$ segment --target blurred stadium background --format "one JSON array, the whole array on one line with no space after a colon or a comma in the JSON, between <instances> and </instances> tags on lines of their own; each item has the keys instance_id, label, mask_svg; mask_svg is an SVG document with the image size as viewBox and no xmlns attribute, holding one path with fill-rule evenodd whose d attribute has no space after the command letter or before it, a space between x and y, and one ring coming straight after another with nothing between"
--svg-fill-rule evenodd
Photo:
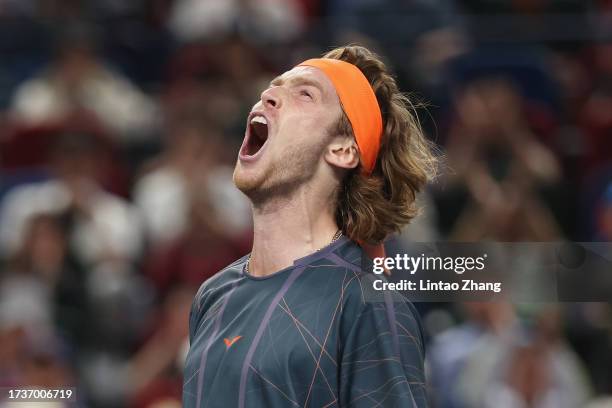
<instances>
[{"instance_id":1,"label":"blurred stadium background","mask_svg":"<svg viewBox=\"0 0 612 408\"><path fill-rule=\"evenodd\" d=\"M502 241L612 241L612 1L603 0L0 0L0 387L75 385L82 407L180 407L182 362L187 348L187 318L193 294L202 281L250 249L250 214L247 201L232 187L231 173L248 111L270 79L301 60L345 43L363 43L385 56L404 89L429 106L420 111L423 126L448 157L446 170L421 198L424 214L391 243L396 249L415 241L492 239ZM419 304L428 333L430 388L435 408L541 408L612 407L612 338L611 303L572 303L528 305L476 304Z\"/></svg>"}]
</instances>

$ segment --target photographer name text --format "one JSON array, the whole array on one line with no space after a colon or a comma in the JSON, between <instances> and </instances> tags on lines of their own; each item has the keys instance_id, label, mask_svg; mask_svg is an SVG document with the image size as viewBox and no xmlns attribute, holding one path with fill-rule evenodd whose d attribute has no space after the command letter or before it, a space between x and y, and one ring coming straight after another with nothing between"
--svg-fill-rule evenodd
<instances>
[{"instance_id":1,"label":"photographer name text","mask_svg":"<svg viewBox=\"0 0 612 408\"><path fill-rule=\"evenodd\" d=\"M413 275L420 271L452 272L455 277L471 271L479 272L485 269L486 254L475 257L470 256L458 257L425 256L424 254L417 256L401 255L399 254L393 257L378 257L373 259L373 273L378 275L386 272L391 273L395 270L406 272ZM383 279L378 279L373 282L373 288L377 291L384 291L388 290L397 291L448 292L487 292L500 293L502 289L502 282L487 282L471 279L463 279L459 281L455 279L443 280L421 279L410 280L404 279L394 282L388 282Z\"/></svg>"}]
</instances>

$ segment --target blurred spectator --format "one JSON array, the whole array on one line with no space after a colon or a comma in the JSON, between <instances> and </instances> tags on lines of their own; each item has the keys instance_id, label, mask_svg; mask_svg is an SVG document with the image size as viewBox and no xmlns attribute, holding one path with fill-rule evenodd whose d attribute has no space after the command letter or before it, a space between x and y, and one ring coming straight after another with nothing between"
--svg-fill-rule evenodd
<instances>
[{"instance_id":1,"label":"blurred spectator","mask_svg":"<svg viewBox=\"0 0 612 408\"><path fill-rule=\"evenodd\" d=\"M457 388L462 374L471 356L479 351L483 339L495 338L506 334L515 323L516 317L510 305L503 303L484 304L480 303L467 303L462 306L465 314L465 322L437 335L428 352L428 365L430 369L431 395L433 401L439 408L456 408L467 407L460 395L460 390Z\"/></svg>"},{"instance_id":2,"label":"blurred spectator","mask_svg":"<svg viewBox=\"0 0 612 408\"><path fill-rule=\"evenodd\" d=\"M297 36L302 31L305 17L299 2L295 0L248 0L244 1L234 0L228 0L221 2L214 0L175 0L168 25L179 39L184 41L203 40L215 40L238 30L245 38L261 42L270 42L289 41Z\"/></svg>"},{"instance_id":3,"label":"blurred spectator","mask_svg":"<svg viewBox=\"0 0 612 408\"><path fill-rule=\"evenodd\" d=\"M142 246L139 216L131 205L120 198L102 190L96 182L98 144L93 136L86 134L64 134L58 141L52 156L51 167L54 178L47 181L22 185L14 188L7 193L0 209L0 241L2 252L12 254L22 245L26 224L32 216L42 213L67 213L73 225L70 232L70 240L80 260L89 265L106 260L117 259L125 261L133 261L139 255Z\"/></svg>"},{"instance_id":4,"label":"blurred spectator","mask_svg":"<svg viewBox=\"0 0 612 408\"><path fill-rule=\"evenodd\" d=\"M244 130L246 114L275 74L340 42L362 42L380 51L397 74L399 86L428 107L420 119L435 141L445 145L448 164L439 183L418 199L424 213L390 242L389 249L406 253L414 241L495 239L505 241L579 239L612 240L612 146L612 57L609 24L610 1L550 0L229 0L87 0L0 0L0 108L0 166L0 386L76 384L88 407L180 407L181 370L187 344L186 319L193 292L207 277L250 250L250 205L232 184L232 170ZM434 401L440 408L587 406L588 382L568 342L587 366L597 398L591 407L609 407L612 317L609 303L565 304L560 310L538 309L527 312L507 304L467 304L463 323L453 324L454 306L427 303L425 320L434 331L429 352ZM530 254L523 252L507 264L517 279L530 273ZM525 291L551 289L548 281L529 280Z\"/></svg>"},{"instance_id":5,"label":"blurred spectator","mask_svg":"<svg viewBox=\"0 0 612 408\"><path fill-rule=\"evenodd\" d=\"M148 165L149 169L135 185L134 199L143 217L150 246L150 251L145 264L145 272L163 297L167 290L178 283L197 288L202 281L216 272L226 264L246 253L251 229L250 205L244 196L234 188L232 180L232 168L226 165L222 147L222 141L214 122L181 116L179 120L171 120L166 147L162 154Z\"/></svg>"},{"instance_id":6,"label":"blurred spectator","mask_svg":"<svg viewBox=\"0 0 612 408\"><path fill-rule=\"evenodd\" d=\"M162 296L173 286L180 284L197 289L202 281L208 278L228 264L249 252L251 239L249 224L240 226L232 225L246 213L248 208L230 202L236 197L229 197L229 200L220 202L215 205L212 195L206 190L206 185L202 185L199 190L194 191L188 206L187 222L188 228L175 239L154 249L148 258L149 262L145 266L145 272ZM223 211L219 208L224 203L229 206ZM232 213L238 218L230 222ZM243 198L239 197L238 204L242 203ZM217 198L223 197L223 194L216 194ZM228 184L230 179L225 179Z\"/></svg>"},{"instance_id":7,"label":"blurred spectator","mask_svg":"<svg viewBox=\"0 0 612 408\"><path fill-rule=\"evenodd\" d=\"M488 374L487 383L477 398L482 401L484 407L502 407L567 408L581 406L588 400L591 392L588 379L582 364L560 335L559 309L555 306L537 306L521 317L523 325L514 341L499 356L496 369ZM465 375L469 377L475 365L473 360ZM470 383L470 392L475 396L479 393L479 389L472 389ZM475 354L474 359L480 358Z\"/></svg>"},{"instance_id":8,"label":"blurred spectator","mask_svg":"<svg viewBox=\"0 0 612 408\"><path fill-rule=\"evenodd\" d=\"M219 130L219 123L202 118L191 118L183 115L170 121L166 145L160 156L148 163L145 172L134 186L134 200L143 215L148 239L153 246L165 243L179 236L185 230L192 200L195 195L206 194L212 200L211 204L221 217L223 222L228 222L228 235L241 235L250 225L250 208L247 200L233 187L232 176L232 168L227 164L228 158L223 145L224 141ZM208 117L213 114L204 112L201 114Z\"/></svg>"},{"instance_id":9,"label":"blurred spectator","mask_svg":"<svg viewBox=\"0 0 612 408\"><path fill-rule=\"evenodd\" d=\"M88 307L84 273L81 267L69 254L68 247L67 233L60 217L46 214L33 216L26 227L27 231L22 246L9 262L4 277L2 288L12 292L28 282L34 290L38 284L40 290L49 291L43 298L49 303L45 308L47 314L53 312L52 321L49 317L42 320L48 320L47 324L55 323L62 334L74 344L80 344L87 340L87 330L83 329L88 320ZM29 309L24 307L21 312L7 306L5 312L15 318ZM41 296L30 296L31 300ZM35 323L44 326L44 322Z\"/></svg>"},{"instance_id":10,"label":"blurred spectator","mask_svg":"<svg viewBox=\"0 0 612 408\"><path fill-rule=\"evenodd\" d=\"M113 130L122 143L148 137L157 124L157 108L155 102L133 85L125 78L102 63L94 50L92 34L87 28L78 27L64 33L64 37L59 42L56 58L44 72L20 85L16 91L12 103L11 112L16 119L29 123L37 123L61 119L74 110L83 109L92 111L104 125Z\"/></svg>"},{"instance_id":11,"label":"blurred spectator","mask_svg":"<svg viewBox=\"0 0 612 408\"><path fill-rule=\"evenodd\" d=\"M75 381L69 344L83 344L88 336L87 326L88 318L83 276L68 256L66 238L60 219L52 216L42 215L31 219L23 245L9 262L5 271L0 276L0 385L14 387L33 386L54 388L75 385Z\"/></svg>"},{"instance_id":12,"label":"blurred spectator","mask_svg":"<svg viewBox=\"0 0 612 408\"><path fill-rule=\"evenodd\" d=\"M132 407L137 408L154 406L181 406L183 361L179 357L183 354L182 349L188 340L188 316L195 290L182 287L175 287L168 295L163 303L159 322L152 335L129 362L130 392L132 396Z\"/></svg>"},{"instance_id":13,"label":"blurred spectator","mask_svg":"<svg viewBox=\"0 0 612 408\"><path fill-rule=\"evenodd\" d=\"M531 131L523 111L521 96L506 79L480 79L467 85L457 97L454 104L457 114L456 122L451 126L447 148L448 160L451 172L447 180L449 186L464 190L467 201L457 218L449 235L452 240L471 241L488 238L504 241L529 241L552 240L561 236L561 231L554 216L539 196L539 188L556 184L560 178L560 167L552 152L539 142Z\"/></svg>"},{"instance_id":14,"label":"blurred spectator","mask_svg":"<svg viewBox=\"0 0 612 408\"><path fill-rule=\"evenodd\" d=\"M523 316L517 316L511 305L503 303L471 303L464 306L468 316L466 322L439 335L434 342L429 354L432 378L432 396L440 408L451 407L478 408L501 407L567 408L581 406L587 399L590 392L586 375L577 357L559 336L559 312L553 308L536 309Z\"/></svg>"},{"instance_id":15,"label":"blurred spectator","mask_svg":"<svg viewBox=\"0 0 612 408\"><path fill-rule=\"evenodd\" d=\"M181 121L173 124L173 128L169 130L169 135L167 141L167 149L150 166L149 171L140 178L135 185L134 200L142 214L147 235L153 245L169 241L182 233L187 225L187 217L193 180L201 176L201 171L207 171L214 167L218 148L210 138L218 139L218 136L212 136L203 123L201 124L194 121Z\"/></svg>"}]
</instances>

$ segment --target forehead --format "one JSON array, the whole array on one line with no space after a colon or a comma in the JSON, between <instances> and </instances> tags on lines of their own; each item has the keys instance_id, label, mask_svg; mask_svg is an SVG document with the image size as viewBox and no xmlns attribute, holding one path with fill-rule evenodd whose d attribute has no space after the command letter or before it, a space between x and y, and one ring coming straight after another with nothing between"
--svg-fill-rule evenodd
<instances>
[{"instance_id":1,"label":"forehead","mask_svg":"<svg viewBox=\"0 0 612 408\"><path fill-rule=\"evenodd\" d=\"M339 101L338 96L331 80L326 76L324 72L317 68L308 66L297 66L275 78L272 82L272 84L290 84L294 83L299 84L310 84L319 88L322 92L324 97L331 98L329 99Z\"/></svg>"}]
</instances>

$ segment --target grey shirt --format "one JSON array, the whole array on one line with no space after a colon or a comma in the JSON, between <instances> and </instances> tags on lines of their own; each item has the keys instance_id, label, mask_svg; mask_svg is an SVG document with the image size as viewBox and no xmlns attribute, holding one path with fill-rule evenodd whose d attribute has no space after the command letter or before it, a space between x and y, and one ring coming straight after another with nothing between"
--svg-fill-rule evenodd
<instances>
[{"instance_id":1,"label":"grey shirt","mask_svg":"<svg viewBox=\"0 0 612 408\"><path fill-rule=\"evenodd\" d=\"M183 407L229 408L322 407L427 407L424 373L424 345L421 326L414 308L402 295L385 296L383 301L369 301L363 294L363 285L370 285L376 275L362 270L362 249L344 236L335 242L315 253L295 261L294 265L262 278L254 277L244 272L247 256L235 262L204 283L196 295L190 315L190 347L184 371Z\"/></svg>"}]
</instances>

